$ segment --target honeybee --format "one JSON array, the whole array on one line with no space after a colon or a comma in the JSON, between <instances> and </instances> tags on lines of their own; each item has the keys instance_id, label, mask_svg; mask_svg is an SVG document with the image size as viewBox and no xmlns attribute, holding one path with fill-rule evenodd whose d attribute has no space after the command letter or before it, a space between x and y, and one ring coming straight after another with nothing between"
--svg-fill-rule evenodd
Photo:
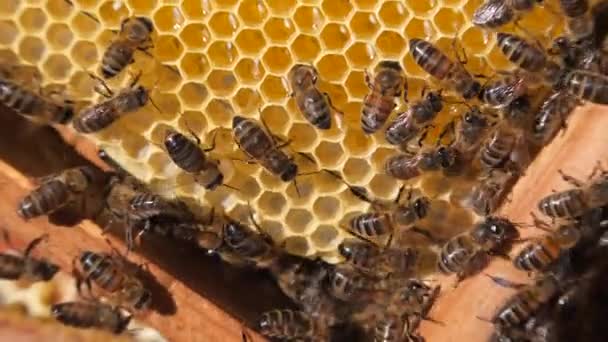
<instances>
[{"instance_id":1,"label":"honeybee","mask_svg":"<svg viewBox=\"0 0 608 342\"><path fill-rule=\"evenodd\" d=\"M462 174L466 166L470 164L479 149L489 127L489 122L476 105L462 115L455 127L453 121L445 127L439 138L439 142L450 129L454 131L454 140L447 146L442 146L435 150L435 154L443 174L449 177Z\"/></svg>"},{"instance_id":2,"label":"honeybee","mask_svg":"<svg viewBox=\"0 0 608 342\"><path fill-rule=\"evenodd\" d=\"M563 179L568 182L574 184L576 188L550 194L541 199L538 203L538 209L545 215L555 219L559 218L568 219L573 219L581 215L588 210L594 208L604 206L608 203L608 172L602 170L598 165L590 177L591 180L598 169L602 172L597 179L593 180L586 184L560 171Z\"/></svg>"},{"instance_id":3,"label":"honeybee","mask_svg":"<svg viewBox=\"0 0 608 342\"><path fill-rule=\"evenodd\" d=\"M157 195L151 194L129 182L114 178L109 183L106 198L106 205L112 218L126 223L126 238L127 244L131 249L136 238L133 234L135 230L140 230L137 237L146 233L151 232L184 240L193 240L198 232L194 217L183 202L166 200Z\"/></svg>"},{"instance_id":4,"label":"honeybee","mask_svg":"<svg viewBox=\"0 0 608 342\"><path fill-rule=\"evenodd\" d=\"M31 241L25 249L22 256L4 253L0 254L0 279L18 280L28 283L51 280L59 270L59 266L43 259L35 258L31 256L32 251L43 241L47 239L49 235L44 235ZM8 242L8 233L4 230L5 238Z\"/></svg>"},{"instance_id":5,"label":"honeybee","mask_svg":"<svg viewBox=\"0 0 608 342\"><path fill-rule=\"evenodd\" d=\"M385 173L397 179L406 180L415 178L426 172L439 170L441 166L441 159L440 161L435 150L423 150L414 155L407 153L400 154L390 157L385 161L384 168Z\"/></svg>"},{"instance_id":6,"label":"honeybee","mask_svg":"<svg viewBox=\"0 0 608 342\"><path fill-rule=\"evenodd\" d=\"M216 160L210 158L204 154L213 149L214 146L207 150L203 150L199 147L200 141L195 143L179 132L172 130L167 130L164 141L164 145L167 152L172 161L179 167L185 171L194 175L196 182L202 185L208 190L213 190L218 186L223 184L224 177L218 167L220 163Z\"/></svg>"},{"instance_id":7,"label":"honeybee","mask_svg":"<svg viewBox=\"0 0 608 342\"><path fill-rule=\"evenodd\" d=\"M248 227L236 221L226 217L226 222L223 226L223 241L226 247L239 258L255 263L257 267L262 268L268 267L275 262L278 255L270 238L260 233L256 233ZM262 230L258 228L258 232Z\"/></svg>"},{"instance_id":8,"label":"honeybee","mask_svg":"<svg viewBox=\"0 0 608 342\"><path fill-rule=\"evenodd\" d=\"M456 63L450 60L444 53L427 41L415 38L409 41L410 52L416 63L429 74L441 81L445 82L465 99L470 99L477 95L481 89L481 84L473 78L463 66L461 62Z\"/></svg>"},{"instance_id":9,"label":"honeybee","mask_svg":"<svg viewBox=\"0 0 608 342\"><path fill-rule=\"evenodd\" d=\"M527 142L528 132L531 125L532 117L529 99L526 97L520 97L511 103L505 113L505 117L493 130L484 141L479 152L479 161L483 170L489 171L502 168L521 173L530 162L530 154Z\"/></svg>"},{"instance_id":10,"label":"honeybee","mask_svg":"<svg viewBox=\"0 0 608 342\"><path fill-rule=\"evenodd\" d=\"M34 120L44 123L52 123L65 124L73 118L74 111L70 101L64 101L64 103L59 103L49 98L43 96L7 79L0 77L0 103L19 114Z\"/></svg>"},{"instance_id":11,"label":"honeybee","mask_svg":"<svg viewBox=\"0 0 608 342\"><path fill-rule=\"evenodd\" d=\"M423 99L410 106L407 111L400 113L396 119L388 126L385 132L385 137L388 142L393 145L399 145L404 146L412 139L423 129L431 123L443 108L443 98L440 91L436 92L431 91L424 96L423 91Z\"/></svg>"},{"instance_id":12,"label":"honeybee","mask_svg":"<svg viewBox=\"0 0 608 342\"><path fill-rule=\"evenodd\" d=\"M96 328L106 330L118 335L124 331L131 321L132 315L121 308L98 302L62 302L64 303L54 304L51 308L51 315L63 324L83 328Z\"/></svg>"},{"instance_id":13,"label":"honeybee","mask_svg":"<svg viewBox=\"0 0 608 342\"><path fill-rule=\"evenodd\" d=\"M106 92L101 94L108 99L102 102L83 109L73 121L73 126L75 130L81 133L92 133L97 132L109 126L123 116L136 111L146 105L150 99L148 89L142 86L136 86L142 73L139 73L133 80L128 88L122 90L116 94L101 79L100 82Z\"/></svg>"},{"instance_id":14,"label":"honeybee","mask_svg":"<svg viewBox=\"0 0 608 342\"><path fill-rule=\"evenodd\" d=\"M507 106L515 100L525 95L528 89L527 85L528 81L526 77L514 74L510 74L503 77L496 81L484 84L478 96L481 101L490 106L497 108L503 108Z\"/></svg>"},{"instance_id":15,"label":"honeybee","mask_svg":"<svg viewBox=\"0 0 608 342\"><path fill-rule=\"evenodd\" d=\"M534 284L525 286L520 290L499 309L492 320L499 332L506 330L512 327L518 327L525 323L540 307L558 294L560 289L559 281L554 275L548 275L536 280Z\"/></svg>"},{"instance_id":16,"label":"honeybee","mask_svg":"<svg viewBox=\"0 0 608 342\"><path fill-rule=\"evenodd\" d=\"M514 266L520 270L529 271L541 271L547 269L548 266L558 259L560 252L575 245L580 238L580 230L577 224L569 223L560 226L558 229L551 233L542 237L535 242L527 245L520 251L513 261Z\"/></svg>"},{"instance_id":17,"label":"honeybee","mask_svg":"<svg viewBox=\"0 0 608 342\"><path fill-rule=\"evenodd\" d=\"M117 75L128 65L134 62L133 57L135 50L145 51L151 47L151 35L154 29L152 21L144 17L132 17L122 20L120 32L117 38L111 42L104 54L101 63L101 73L104 78L111 78Z\"/></svg>"},{"instance_id":18,"label":"honeybee","mask_svg":"<svg viewBox=\"0 0 608 342\"><path fill-rule=\"evenodd\" d=\"M470 194L465 201L465 206L471 208L477 215L486 216L495 212L499 205L507 188L507 184L515 178L517 174L506 172L499 170L493 170L492 172L482 177L477 185L475 185Z\"/></svg>"},{"instance_id":19,"label":"honeybee","mask_svg":"<svg viewBox=\"0 0 608 342\"><path fill-rule=\"evenodd\" d=\"M312 65L295 64L289 72L288 77L292 91L291 96L294 97L298 108L303 117L317 128L325 130L331 128L331 111L332 109L341 114L333 105L328 94L321 92L316 85L318 78L318 72Z\"/></svg>"},{"instance_id":20,"label":"honeybee","mask_svg":"<svg viewBox=\"0 0 608 342\"><path fill-rule=\"evenodd\" d=\"M481 27L493 29L504 25L512 21L518 21L521 12L530 12L539 1L537 0L488 0L478 8L474 13L472 21L474 25Z\"/></svg>"},{"instance_id":21,"label":"honeybee","mask_svg":"<svg viewBox=\"0 0 608 342\"><path fill-rule=\"evenodd\" d=\"M370 76L366 73L365 80L367 85L371 92L366 95L363 101L363 106L361 114L361 125L364 132L368 134L372 134L383 126L386 121L395 107L395 98L400 97L403 91L404 98L407 99L407 80L400 64L396 61L383 61L378 64L373 81L370 80Z\"/></svg>"},{"instance_id":22,"label":"honeybee","mask_svg":"<svg viewBox=\"0 0 608 342\"><path fill-rule=\"evenodd\" d=\"M79 200L83 200L83 193L89 189L92 185L101 179L102 175L100 171L90 166L82 166L65 170L57 174L48 176L42 179L42 184L27 195L18 205L18 214L26 220L51 213Z\"/></svg>"},{"instance_id":23,"label":"honeybee","mask_svg":"<svg viewBox=\"0 0 608 342\"><path fill-rule=\"evenodd\" d=\"M309 315L302 311L285 309L281 310L273 310L263 313L261 318L258 323L259 331L265 336L273 338L294 340L292 339L308 339L319 338L318 329L313 319Z\"/></svg>"},{"instance_id":24,"label":"honeybee","mask_svg":"<svg viewBox=\"0 0 608 342\"><path fill-rule=\"evenodd\" d=\"M344 240L338 247L339 253L345 258L345 262L351 265L355 268L365 273L381 276L385 276L388 274L402 278L417 274L418 267L420 263L421 251L412 247L395 249L393 248L387 248L381 249L377 246L370 243L351 240Z\"/></svg>"},{"instance_id":25,"label":"honeybee","mask_svg":"<svg viewBox=\"0 0 608 342\"><path fill-rule=\"evenodd\" d=\"M127 272L125 261L118 253L113 254L97 253L90 251L84 251L79 255L78 260L80 267L75 269L78 275L77 287L79 294L81 291L81 285L84 283L92 296L92 283L104 291L107 296L113 303L131 310L144 310L149 307L152 299L150 291L146 289L138 278Z\"/></svg>"},{"instance_id":26,"label":"honeybee","mask_svg":"<svg viewBox=\"0 0 608 342\"><path fill-rule=\"evenodd\" d=\"M549 143L555 136L561 128L565 127L566 120L571 113L579 104L575 97L571 96L567 91L552 92L542 103L541 108L535 112L531 138L539 145L543 146Z\"/></svg>"},{"instance_id":27,"label":"honeybee","mask_svg":"<svg viewBox=\"0 0 608 342\"><path fill-rule=\"evenodd\" d=\"M233 135L238 146L250 157L255 160L267 170L271 173L280 177L282 181L288 182L294 180L298 172L298 166L293 159L280 149L286 144L277 145L271 133L263 129L258 123L253 120L239 116L234 116L232 123Z\"/></svg>"},{"instance_id":28,"label":"honeybee","mask_svg":"<svg viewBox=\"0 0 608 342\"><path fill-rule=\"evenodd\" d=\"M494 216L487 216L484 220L474 225L471 230L463 234L457 236L448 241L442 248L438 264L438 269L445 274L457 273L459 281L470 275L475 273L484 268L487 263L489 255L504 253L510 249L513 242L519 237L519 233L515 227L515 225L505 218Z\"/></svg>"},{"instance_id":29,"label":"honeybee","mask_svg":"<svg viewBox=\"0 0 608 342\"><path fill-rule=\"evenodd\" d=\"M565 75L564 82L564 88L571 94L582 100L584 100L599 104L608 104L608 77L598 73L581 70L574 70Z\"/></svg>"},{"instance_id":30,"label":"honeybee","mask_svg":"<svg viewBox=\"0 0 608 342\"><path fill-rule=\"evenodd\" d=\"M349 230L359 236L366 238L387 235L388 233L392 237L393 232L397 229L405 230L411 228L417 222L425 218L430 206L430 200L423 196L411 201L411 191L409 192L406 205L400 204L400 199L404 188L402 188L394 202L394 206L356 216L349 221Z\"/></svg>"},{"instance_id":31,"label":"honeybee","mask_svg":"<svg viewBox=\"0 0 608 342\"><path fill-rule=\"evenodd\" d=\"M329 275L329 279L328 292L334 297L347 302L364 302L372 300L379 300L378 296L388 290L387 282L358 272L352 268L341 266L335 266Z\"/></svg>"}]
</instances>

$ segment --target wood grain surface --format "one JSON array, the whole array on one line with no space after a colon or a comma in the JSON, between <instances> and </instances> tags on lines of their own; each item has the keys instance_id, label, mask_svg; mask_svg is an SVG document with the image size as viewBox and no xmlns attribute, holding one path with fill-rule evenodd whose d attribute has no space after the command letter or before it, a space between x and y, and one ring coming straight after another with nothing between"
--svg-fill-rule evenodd
<instances>
[{"instance_id":1,"label":"wood grain surface","mask_svg":"<svg viewBox=\"0 0 608 342\"><path fill-rule=\"evenodd\" d=\"M604 107L590 105L578 109L571 117L565 134L559 136L540 153L521 179L515 185L510 196L498 213L505 216L518 223L531 224L530 210L536 211L537 200L553 191L572 187L561 179L557 171L561 169L566 173L581 179L586 179L598 160L608 166L608 110ZM432 318L443 323L443 325L423 321L421 332L428 342L485 341L489 338L493 330L492 325L477 318L491 318L498 307L515 291L498 286L485 276L481 274L462 282L454 289L454 277L447 278L439 277L444 291L430 314ZM484 272L518 282L528 282L531 278L524 272L518 271L506 260L495 259ZM522 238L543 234L539 230L532 228L520 227ZM510 256L514 256L524 244L516 245Z\"/></svg>"},{"instance_id":2,"label":"wood grain surface","mask_svg":"<svg viewBox=\"0 0 608 342\"><path fill-rule=\"evenodd\" d=\"M210 289L195 286L206 280L192 272L203 259L191 260L191 251L163 247L167 242L153 240L148 247L153 252L143 251L144 257L136 252L135 262L149 262L150 269L174 300L175 312L164 315L154 312L144 319L173 341L242 341L243 324L223 311L238 312L244 317L253 312L259 312L260 303L268 308L275 306L276 292L258 284L270 281L266 278L252 280L251 276L237 270L230 275L226 275L223 265L204 265L205 273L227 279L233 283L245 282L245 290L251 285L258 288L244 291L242 300L230 302L231 292L222 291L216 287ZM536 208L537 201L552 190L568 188L557 173L558 168L578 178L585 178L597 161L608 162L608 114L604 108L597 106L587 106L578 110L570 120L566 133L557 137L552 144L543 150L514 188L508 200L498 213L518 223L527 224L531 222L530 211ZM465 341L486 341L492 331L492 326L476 317L490 318L501 303L512 294L513 290L498 287L482 274L461 282L457 288L452 287L456 279L437 276L437 280L442 284L443 291L430 316L441 324L424 321L420 332L430 342ZM67 267L73 255L84 248L108 249L95 223L85 221L72 228L54 226L43 218L24 223L15 213L16 202L33 186L27 177L6 163L0 162L0 183L4 189L0 198L0 224L11 229L15 239L24 242L44 232L51 232L52 239L43 252L48 253L62 265ZM529 281L528 274L515 270L507 260L493 260L486 273L517 281ZM542 234L537 229L521 227L522 237ZM249 337L255 341L263 341L260 337L250 332ZM515 247L511 255L515 254L524 244ZM111 238L115 244L120 244L119 239ZM189 267L183 267L190 262L194 264Z\"/></svg>"}]
</instances>

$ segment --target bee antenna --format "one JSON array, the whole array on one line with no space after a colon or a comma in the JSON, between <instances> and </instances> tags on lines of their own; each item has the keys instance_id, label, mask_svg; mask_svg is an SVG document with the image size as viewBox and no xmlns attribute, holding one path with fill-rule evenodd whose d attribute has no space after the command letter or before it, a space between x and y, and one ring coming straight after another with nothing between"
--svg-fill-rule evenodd
<instances>
[{"instance_id":1,"label":"bee antenna","mask_svg":"<svg viewBox=\"0 0 608 342\"><path fill-rule=\"evenodd\" d=\"M163 114L162 113L160 109L155 103L151 97L148 99L152 106L156 109L159 114Z\"/></svg>"},{"instance_id":2,"label":"bee antenna","mask_svg":"<svg viewBox=\"0 0 608 342\"><path fill-rule=\"evenodd\" d=\"M294 177L293 181L296 193L297 194L300 199L301 197L301 193L298 186L296 179Z\"/></svg>"},{"instance_id":3,"label":"bee antenna","mask_svg":"<svg viewBox=\"0 0 608 342\"><path fill-rule=\"evenodd\" d=\"M243 192L239 189L233 186L232 186L224 183L220 185L223 186L234 191L236 191L240 193L241 193Z\"/></svg>"}]
</instances>

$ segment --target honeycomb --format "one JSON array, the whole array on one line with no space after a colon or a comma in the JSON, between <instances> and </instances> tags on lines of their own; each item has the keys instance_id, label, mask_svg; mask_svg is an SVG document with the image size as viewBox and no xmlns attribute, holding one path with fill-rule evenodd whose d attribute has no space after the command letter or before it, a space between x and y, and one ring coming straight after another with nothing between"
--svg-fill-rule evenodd
<instances>
[{"instance_id":1,"label":"honeycomb","mask_svg":"<svg viewBox=\"0 0 608 342\"><path fill-rule=\"evenodd\" d=\"M264 120L272 132L292 140L289 149L310 154L316 165L294 155L303 173L322 168L337 171L348 183L366 187L372 197L389 200L396 196L401 182L383 174L383 161L397 151L385 142L382 130L371 136L363 135L359 122L362 99L368 91L364 79L366 70L372 71L378 62L388 59L401 61L408 77L410 102L416 100L425 86L439 87L414 61L408 53L408 39L425 38L453 57L455 53L452 42L455 38L468 56L466 68L476 74L493 75L496 70L509 70L514 67L497 51L495 34L474 27L471 22L472 14L483 0L422 0L390 1L362 0L190 0L181 1L134 0L5 0L0 2L0 57L40 68L44 84L62 84L68 97L78 100L93 102L99 99L87 71L96 72L104 50L115 36L122 20L132 15L147 16L155 23L154 47L148 55L136 52L135 63L108 84L115 89L126 86L135 72L143 71L142 84L153 89L151 96L159 111L149 105L90 138L110 153L124 168L166 195L180 197L193 206L221 206L234 217L245 219L249 206L253 207L262 228L292 253L305 256L319 256L330 262L339 260L336 247L348 234L344 228L344 217L365 211L370 205L355 198L343 183L324 173L297 176L299 196L292 183L284 183L258 166L237 161L245 158L236 146L228 130L217 130L217 148L210 153L220 160L226 183L242 190L237 192L221 187L212 192L206 191L171 163L161 146L166 128L197 134L206 146L211 144L211 132L219 127L230 128L233 116L238 115ZM297 110L285 77L294 63L310 63L319 70L321 87L344 114L330 130L320 131L311 126ZM435 229L466 228L474 219L466 210L450 204L446 182L436 175L430 175L414 185L435 199L430 220L442 223ZM561 19L540 5L518 23L540 41L561 32ZM445 122L465 109L462 105L446 104L438 120ZM508 26L503 31L516 30Z\"/></svg>"}]
</instances>

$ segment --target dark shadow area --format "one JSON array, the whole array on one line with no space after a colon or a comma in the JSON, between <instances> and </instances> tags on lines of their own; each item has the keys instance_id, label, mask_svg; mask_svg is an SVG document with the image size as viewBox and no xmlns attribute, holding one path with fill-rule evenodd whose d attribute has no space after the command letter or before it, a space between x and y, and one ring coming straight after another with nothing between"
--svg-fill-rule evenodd
<instances>
[{"instance_id":1,"label":"dark shadow area","mask_svg":"<svg viewBox=\"0 0 608 342\"><path fill-rule=\"evenodd\" d=\"M210 257L203 251L181 242L168 240L162 237L149 235L144 238L137 252L149 258L152 262L172 275L194 291L213 302L227 312L251 327L255 327L255 322L263 311L294 306L281 292L270 275L265 272L244 268L238 268L224 263L216 257ZM60 136L53 128L36 125L4 108L0 108L0 158L28 177L36 178L61 171L66 168L91 164L62 140ZM154 298L153 307L161 314L170 315L178 310L169 293L151 274L144 275L142 279L150 289ZM67 208L52 215L51 222L56 222L63 226L72 226L80 221L79 216L73 216L77 208Z\"/></svg>"}]
</instances>

